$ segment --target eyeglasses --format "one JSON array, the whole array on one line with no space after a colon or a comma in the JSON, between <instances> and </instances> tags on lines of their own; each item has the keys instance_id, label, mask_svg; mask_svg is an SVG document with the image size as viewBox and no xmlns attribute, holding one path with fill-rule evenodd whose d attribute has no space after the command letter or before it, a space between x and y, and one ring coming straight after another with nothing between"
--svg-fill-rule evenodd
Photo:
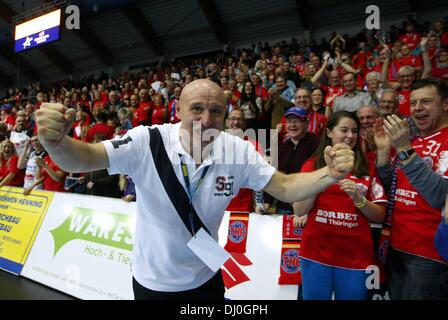
<instances>
[{"instance_id":1,"label":"eyeglasses","mask_svg":"<svg viewBox=\"0 0 448 320\"><path fill-rule=\"evenodd\" d=\"M243 118L233 117L229 117L228 120L230 121L234 121L243 122L244 120Z\"/></svg>"},{"instance_id":2,"label":"eyeglasses","mask_svg":"<svg viewBox=\"0 0 448 320\"><path fill-rule=\"evenodd\" d=\"M305 118L296 118L292 119L286 119L286 122L289 124L298 124L306 122L308 120Z\"/></svg>"}]
</instances>

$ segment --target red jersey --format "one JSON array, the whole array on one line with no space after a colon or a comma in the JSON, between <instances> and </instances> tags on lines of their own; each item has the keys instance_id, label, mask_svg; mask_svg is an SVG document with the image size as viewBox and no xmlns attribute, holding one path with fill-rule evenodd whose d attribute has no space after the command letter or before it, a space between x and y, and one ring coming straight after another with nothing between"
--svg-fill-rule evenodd
<instances>
[{"instance_id":1,"label":"red jersey","mask_svg":"<svg viewBox=\"0 0 448 320\"><path fill-rule=\"evenodd\" d=\"M139 126L141 122L144 122L145 124L149 124L149 112L143 108L139 107L140 108L133 109L133 116L132 123L133 127L135 127Z\"/></svg>"},{"instance_id":2,"label":"red jersey","mask_svg":"<svg viewBox=\"0 0 448 320\"><path fill-rule=\"evenodd\" d=\"M408 117L411 115L410 110L410 97L411 91L409 90L398 90L397 93L398 93L399 103L399 113L403 116Z\"/></svg>"},{"instance_id":3,"label":"red jersey","mask_svg":"<svg viewBox=\"0 0 448 320\"><path fill-rule=\"evenodd\" d=\"M375 263L373 240L369 221L355 205L347 193L341 190L337 182L317 195L313 207L309 213L307 223L303 231L301 250L301 257L327 265L336 267L362 270ZM384 190L376 174L372 176L366 176L359 178L352 176L347 177L356 183L360 192L370 201L377 203L387 203L387 198ZM303 166L300 172L309 172L314 171L314 164L315 158L311 158Z\"/></svg>"},{"instance_id":4,"label":"red jersey","mask_svg":"<svg viewBox=\"0 0 448 320\"><path fill-rule=\"evenodd\" d=\"M443 48L444 47L448 46L448 32L443 32L440 36L440 44Z\"/></svg>"},{"instance_id":5,"label":"red jersey","mask_svg":"<svg viewBox=\"0 0 448 320\"><path fill-rule=\"evenodd\" d=\"M309 124L308 128L308 132L315 134L319 137L320 135L325 128L326 127L327 119L325 116L318 112L317 112L311 108L308 114Z\"/></svg>"},{"instance_id":6,"label":"red jersey","mask_svg":"<svg viewBox=\"0 0 448 320\"><path fill-rule=\"evenodd\" d=\"M269 99L269 95L267 89L261 86L256 86L255 88L255 92L258 98L259 96L263 101L267 101Z\"/></svg>"},{"instance_id":7,"label":"red jersey","mask_svg":"<svg viewBox=\"0 0 448 320\"><path fill-rule=\"evenodd\" d=\"M345 92L344 88L341 86L334 87L328 86L322 84L321 87L324 91L326 93L324 101L324 106L328 106L329 104L328 102L331 98L343 95ZM332 102L331 101L331 106L332 106L334 102L334 98Z\"/></svg>"},{"instance_id":8,"label":"red jersey","mask_svg":"<svg viewBox=\"0 0 448 320\"><path fill-rule=\"evenodd\" d=\"M390 65L388 69L388 79L390 82L394 82L397 81L397 74L398 72L397 65L393 63L390 63ZM383 63L381 62L373 67L371 70L372 71L379 72L380 74L382 73Z\"/></svg>"},{"instance_id":9,"label":"red jersey","mask_svg":"<svg viewBox=\"0 0 448 320\"><path fill-rule=\"evenodd\" d=\"M436 59L432 63L432 76L437 78L441 78L448 74L448 67L446 66L444 67L440 66Z\"/></svg>"},{"instance_id":10,"label":"red jersey","mask_svg":"<svg viewBox=\"0 0 448 320\"><path fill-rule=\"evenodd\" d=\"M406 34L402 35L399 39L399 41L403 44L409 45L408 46L411 51L415 49L418 45L420 43L420 39L421 37L419 33L413 32L415 33Z\"/></svg>"},{"instance_id":11,"label":"red jersey","mask_svg":"<svg viewBox=\"0 0 448 320\"><path fill-rule=\"evenodd\" d=\"M151 123L152 125L157 124L162 124L165 122L164 119L164 115L165 107L164 105L160 106L156 106L154 105L151 117Z\"/></svg>"},{"instance_id":12,"label":"red jersey","mask_svg":"<svg viewBox=\"0 0 448 320\"><path fill-rule=\"evenodd\" d=\"M17 168L18 157L14 155L10 158L9 163L6 159L1 159L0 176L1 179L4 179L10 173L14 173L15 177L10 182L5 185L8 186L16 186L20 187L23 186L24 180L24 170L21 170Z\"/></svg>"},{"instance_id":13,"label":"red jersey","mask_svg":"<svg viewBox=\"0 0 448 320\"><path fill-rule=\"evenodd\" d=\"M397 181L397 187L392 222L391 246L401 251L441 262L447 264L437 252L434 245L434 237L441 219L441 212L440 208L432 208L410 183L402 170L398 170ZM411 144L416 152L432 170L445 178L448 178L448 128L444 128L439 131L427 137L417 139Z\"/></svg>"},{"instance_id":14,"label":"red jersey","mask_svg":"<svg viewBox=\"0 0 448 320\"><path fill-rule=\"evenodd\" d=\"M424 64L423 63L421 56L417 56L410 55L397 59L393 62L396 64L397 71L398 70L403 66L410 66L416 68L416 67L420 67Z\"/></svg>"},{"instance_id":15,"label":"red jersey","mask_svg":"<svg viewBox=\"0 0 448 320\"><path fill-rule=\"evenodd\" d=\"M114 132L114 128L105 124L101 123L97 123L87 131L86 138L86 142L90 143L94 141L94 136L99 133L106 135L106 139L112 139L113 137Z\"/></svg>"},{"instance_id":16,"label":"red jersey","mask_svg":"<svg viewBox=\"0 0 448 320\"><path fill-rule=\"evenodd\" d=\"M64 178L63 178L58 182L54 180L49 176L48 172L44 169L41 170L42 177L44 177L43 184L43 189L49 191L58 191L62 192L65 191L64 188ZM49 155L48 155L44 157L44 159L50 168L54 171L61 171L61 170L57 165L50 157Z\"/></svg>"}]
</instances>

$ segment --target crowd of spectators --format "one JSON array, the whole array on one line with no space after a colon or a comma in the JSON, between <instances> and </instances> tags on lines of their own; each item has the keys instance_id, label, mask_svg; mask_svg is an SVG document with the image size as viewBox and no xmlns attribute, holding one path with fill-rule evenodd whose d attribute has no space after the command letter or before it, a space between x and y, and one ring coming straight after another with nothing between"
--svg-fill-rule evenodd
<instances>
[{"instance_id":1,"label":"crowd of spectators","mask_svg":"<svg viewBox=\"0 0 448 320\"><path fill-rule=\"evenodd\" d=\"M124 134L128 130L136 126L178 122L176 108L182 88L195 79L206 78L218 83L227 95L228 112L238 109L243 113L247 129L280 129L280 143L288 139L285 111L294 105L306 109L308 120L308 132L320 136L330 115L337 110L357 111L361 107L372 105L381 110L380 102L383 92L391 87L397 93L400 113L408 117L410 87L416 79L432 76L448 80L448 34L444 19L433 23L427 22L421 25L411 19L402 23L402 28L391 26L389 32L369 31L365 30L352 36L333 33L329 41L323 38L320 44L313 40L309 41L293 39L289 42L283 41L273 44L259 42L250 48L178 59L170 63L162 62L136 72L127 71L114 78L102 73L97 79L92 75L77 83L63 81L44 86L39 83L32 83L26 88L10 88L1 101L0 126L0 140L10 139L14 147L10 152L19 158L25 150L28 158L31 153L37 154L36 146L39 141L29 144L28 140L37 133L33 113L45 102L58 102L77 110L76 121L70 134L76 139L92 142ZM123 194L117 184L133 184L124 177L104 180L101 173L87 173L80 176L63 172L49 159L43 163L38 159L30 164L43 172L52 171L51 166L61 175L50 175L46 179L55 178L60 184L49 184L54 190L67 191L118 197ZM3 174L1 184L23 186L23 181L17 182ZM105 187L104 183L113 184L114 188Z\"/></svg>"},{"instance_id":2,"label":"crowd of spectators","mask_svg":"<svg viewBox=\"0 0 448 320\"><path fill-rule=\"evenodd\" d=\"M388 32L366 30L352 36L333 33L329 41L322 39L321 43L294 40L272 44L259 42L250 48L179 59L169 63L163 62L135 72L128 71L112 78L103 72L98 78L90 76L77 83L65 81L46 86L34 83L23 89L10 89L2 101L0 117L0 186L24 186L24 194L39 189L121 198L125 201L136 201L135 186L129 176L110 176L106 170L76 174L65 172L50 158L38 141L34 113L44 102L61 103L78 111L70 135L75 139L93 143L119 136L136 126L179 122L176 111L183 86L197 79L206 78L219 84L225 93L227 106L226 126L233 135L240 129L278 130L278 169L286 173L314 170L325 166L323 147L342 142L349 144L356 152L356 167L352 176L311 199L295 204L283 203L267 195L254 194L251 190L242 190L231 203L232 210L267 213L296 214L295 225L306 226L308 212L311 218L304 242L315 250L306 249L302 255L311 259L304 264L304 283L323 274L319 260L326 266L325 275L334 271L327 264L364 271L350 274L359 291L354 293L353 288L338 290L333 288L331 278L318 288L304 287L305 298L330 298L333 290L353 299L366 298L364 264L373 263L372 244L368 222L386 222L391 228L392 210L394 214L391 263L391 291L395 298L447 297L446 267L446 246L440 230L437 237L437 253L433 241L446 195L444 181L439 175L446 175L447 161L445 153L446 110L441 107L447 98L448 72L448 16L443 20L419 24L410 18L399 27L391 26ZM333 213L338 202L354 216L361 212L362 231L353 228L350 243L353 252L371 253L355 266L350 256L340 255L338 250L330 250L334 255L313 256L326 251L338 236L323 238L316 212ZM436 148L425 161L430 163L415 165L420 159L410 154L404 161L412 162L404 175L396 165L395 152L408 150L418 140L419 147ZM381 128L385 122L392 133L394 124L406 128L405 139L389 141ZM418 102L426 111L411 117L411 91L418 91L422 97ZM396 201L395 195L405 197L404 191L415 187L422 195L413 202ZM269 141L246 141L253 143L261 154L270 149ZM347 284L347 273L340 274L340 284ZM409 169L426 171L416 178ZM399 269L405 264L411 268L406 273ZM415 221L407 217L419 215L421 221ZM342 232L334 226L328 226L338 234ZM313 231L317 241L310 241ZM423 229L420 224L424 219L427 223ZM437 164L438 176L433 175ZM358 185L365 189L361 195ZM413 284L412 290L403 287ZM442 220L440 228L447 226ZM440 276L446 280L433 280ZM429 136L439 140L429 141ZM420 279L422 285L414 281Z\"/></svg>"}]
</instances>

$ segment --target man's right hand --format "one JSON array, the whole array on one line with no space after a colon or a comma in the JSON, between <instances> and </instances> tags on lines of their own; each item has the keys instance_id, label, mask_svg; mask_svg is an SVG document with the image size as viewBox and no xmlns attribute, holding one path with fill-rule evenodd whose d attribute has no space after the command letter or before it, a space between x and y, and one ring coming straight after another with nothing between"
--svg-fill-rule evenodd
<instances>
[{"instance_id":1,"label":"man's right hand","mask_svg":"<svg viewBox=\"0 0 448 320\"><path fill-rule=\"evenodd\" d=\"M348 145L343 143L340 143L333 146L327 146L324 151L326 164L332 177L338 180L342 179L348 175L352 170L354 166L354 153Z\"/></svg>"},{"instance_id":2,"label":"man's right hand","mask_svg":"<svg viewBox=\"0 0 448 320\"><path fill-rule=\"evenodd\" d=\"M74 109L68 109L64 107L64 105L57 103L44 103L36 113L36 120L38 128L38 136L39 140L44 147L45 148L58 146L71 129L73 121L74 121L76 112Z\"/></svg>"}]
</instances>

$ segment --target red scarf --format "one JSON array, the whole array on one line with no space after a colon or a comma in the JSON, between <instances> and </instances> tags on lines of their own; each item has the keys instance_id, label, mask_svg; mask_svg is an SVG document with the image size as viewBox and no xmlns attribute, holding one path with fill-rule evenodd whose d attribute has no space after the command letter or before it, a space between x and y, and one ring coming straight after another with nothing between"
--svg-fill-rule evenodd
<instances>
[{"instance_id":1,"label":"red scarf","mask_svg":"<svg viewBox=\"0 0 448 320\"><path fill-rule=\"evenodd\" d=\"M225 250L229 252L242 253L246 253L246 246L248 230L249 217L249 213L245 212L231 212L229 218L228 237L227 242L225 246Z\"/></svg>"},{"instance_id":2,"label":"red scarf","mask_svg":"<svg viewBox=\"0 0 448 320\"><path fill-rule=\"evenodd\" d=\"M295 228L293 222L294 215L283 215L283 235L281 256L280 275L278 282L281 285L288 284L301 285L302 281L301 276L300 259L299 259L302 236L302 228Z\"/></svg>"}]
</instances>

